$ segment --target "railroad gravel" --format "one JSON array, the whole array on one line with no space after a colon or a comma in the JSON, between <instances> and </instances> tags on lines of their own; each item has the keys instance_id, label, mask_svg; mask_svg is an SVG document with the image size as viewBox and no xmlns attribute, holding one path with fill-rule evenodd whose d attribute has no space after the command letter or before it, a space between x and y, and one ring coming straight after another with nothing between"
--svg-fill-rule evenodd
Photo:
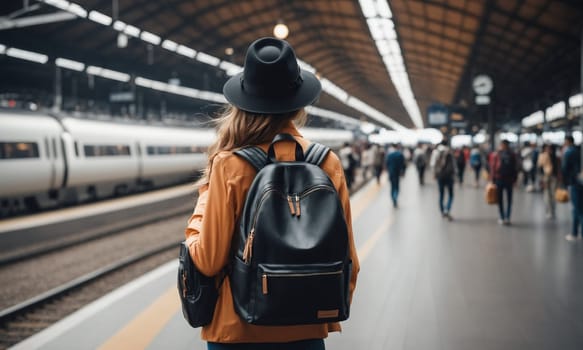
<instances>
[{"instance_id":1,"label":"railroad gravel","mask_svg":"<svg viewBox=\"0 0 583 350\"><path fill-rule=\"evenodd\" d=\"M176 258L179 250L160 253L112 273L105 277L92 282L37 309L23 317L12 320L0 327L0 350L6 349L11 346L37 333L61 319L74 312L102 296L150 271L163 264Z\"/></svg>"},{"instance_id":2,"label":"railroad gravel","mask_svg":"<svg viewBox=\"0 0 583 350\"><path fill-rule=\"evenodd\" d=\"M81 276L123 259L158 247L173 241L178 241L184 238L184 231L189 214L186 213L148 224L71 247L36 257L30 261L24 261L6 265L0 267L0 309L5 309ZM177 258L179 249L177 244L176 253Z\"/></svg>"}]
</instances>

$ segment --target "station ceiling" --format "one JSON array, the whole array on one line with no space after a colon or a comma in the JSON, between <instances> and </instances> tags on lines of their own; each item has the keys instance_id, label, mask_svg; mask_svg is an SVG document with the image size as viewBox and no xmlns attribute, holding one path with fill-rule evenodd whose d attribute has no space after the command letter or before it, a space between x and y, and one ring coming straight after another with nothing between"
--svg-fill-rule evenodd
<instances>
[{"instance_id":1,"label":"station ceiling","mask_svg":"<svg viewBox=\"0 0 583 350\"><path fill-rule=\"evenodd\" d=\"M412 89L426 124L427 107L435 102L464 108L471 118L478 118L471 83L476 74L489 74L494 80L493 100L497 117L517 120L532 112L576 92L580 79L580 49L583 20L583 0L389 0L391 10ZM289 41L300 58L314 67L316 72L406 127L414 125L403 106L372 38L358 0L250 0L242 1L220 0L173 0L159 1L137 0L118 0L116 9L113 0L77 0L86 10L96 10L111 16L116 11L120 20L179 43L242 66L247 45L259 37L272 35L273 27L280 20L290 28ZM209 70L195 61L157 47L148 49L146 44L136 39L123 49L116 46L117 32L85 19L77 19L63 22L0 31L0 43L46 53L57 56L61 55L165 80L174 74L199 87L200 72ZM330 96L322 96L317 106L357 117L362 114ZM22 8L23 0L2 1L0 16L6 16ZM218 92L227 76L211 75L203 85ZM50 6L40 3L36 13L55 12ZM227 54L226 48L233 48L233 54Z\"/></svg>"}]
</instances>

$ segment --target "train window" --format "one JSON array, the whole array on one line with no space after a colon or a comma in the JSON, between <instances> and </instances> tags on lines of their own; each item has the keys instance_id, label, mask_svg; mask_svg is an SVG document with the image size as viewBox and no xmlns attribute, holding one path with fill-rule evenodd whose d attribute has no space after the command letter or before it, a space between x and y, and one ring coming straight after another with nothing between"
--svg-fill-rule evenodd
<instances>
[{"instance_id":1,"label":"train window","mask_svg":"<svg viewBox=\"0 0 583 350\"><path fill-rule=\"evenodd\" d=\"M38 145L36 142L0 142L0 159L10 159L33 158L38 158L40 157Z\"/></svg>"},{"instance_id":2,"label":"train window","mask_svg":"<svg viewBox=\"0 0 583 350\"><path fill-rule=\"evenodd\" d=\"M84 145L84 153L86 157L92 157L113 156L125 156L130 155L130 149L128 145Z\"/></svg>"},{"instance_id":3,"label":"train window","mask_svg":"<svg viewBox=\"0 0 583 350\"><path fill-rule=\"evenodd\" d=\"M181 154L187 154L204 153L207 151L207 147L189 146L169 146L166 145L162 146L147 146L147 155L160 155Z\"/></svg>"}]
</instances>

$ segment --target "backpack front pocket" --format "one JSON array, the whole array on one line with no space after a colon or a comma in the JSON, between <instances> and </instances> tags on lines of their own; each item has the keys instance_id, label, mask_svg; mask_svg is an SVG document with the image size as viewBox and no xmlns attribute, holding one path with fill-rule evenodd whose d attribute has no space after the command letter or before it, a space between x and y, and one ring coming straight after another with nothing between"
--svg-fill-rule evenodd
<instances>
[{"instance_id":1,"label":"backpack front pocket","mask_svg":"<svg viewBox=\"0 0 583 350\"><path fill-rule=\"evenodd\" d=\"M257 271L256 300L254 311L254 324L276 324L283 325L321 323L343 320L347 318L348 306L347 300L346 265L343 261L326 264L291 265L269 264L260 264Z\"/></svg>"}]
</instances>

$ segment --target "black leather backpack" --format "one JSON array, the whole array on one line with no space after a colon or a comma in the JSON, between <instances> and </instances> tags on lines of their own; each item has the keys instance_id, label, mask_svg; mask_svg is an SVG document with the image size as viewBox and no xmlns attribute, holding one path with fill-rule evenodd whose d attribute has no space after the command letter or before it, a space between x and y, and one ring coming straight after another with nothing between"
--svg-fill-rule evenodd
<instances>
[{"instance_id":1,"label":"black leather backpack","mask_svg":"<svg viewBox=\"0 0 583 350\"><path fill-rule=\"evenodd\" d=\"M349 315L349 286L351 270L348 243L348 231L342 206L336 190L330 178L319 166L329 152L327 147L316 143L312 143L304 155L300 144L290 134L279 134L274 139L267 153L257 147L250 147L239 150L234 153L247 160L258 172L248 192L235 239L235 252L229 277L236 311L248 323L260 325L289 325L322 323L346 320ZM296 161L280 162L275 159L274 144L283 140L296 142Z\"/></svg>"}]
</instances>

